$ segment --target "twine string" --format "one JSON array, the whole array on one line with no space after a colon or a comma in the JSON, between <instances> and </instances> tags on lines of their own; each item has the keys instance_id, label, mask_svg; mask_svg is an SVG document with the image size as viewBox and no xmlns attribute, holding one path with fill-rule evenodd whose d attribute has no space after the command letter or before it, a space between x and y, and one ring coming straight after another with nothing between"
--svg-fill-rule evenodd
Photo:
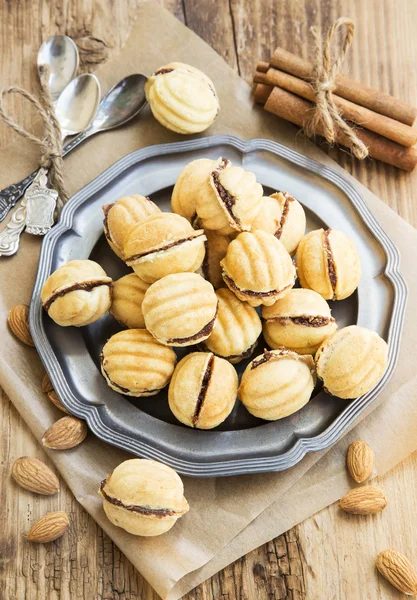
<instances>
[{"instance_id":1,"label":"twine string","mask_svg":"<svg viewBox=\"0 0 417 600\"><path fill-rule=\"evenodd\" d=\"M334 22L323 39L315 27L310 28L316 44L315 62L312 85L316 100L314 111L311 118L305 128L307 135L312 136L315 132L320 131L329 143L335 143L337 130L341 130L348 140L353 153L358 159L364 159L368 154L368 150L365 144L359 139L354 130L342 117L335 104L332 92L336 84L336 79L353 39L354 31L354 24L352 20L346 17L341 17ZM336 59L332 64L331 49L333 39L337 31L345 25L347 29L342 48Z\"/></svg>"},{"instance_id":2,"label":"twine string","mask_svg":"<svg viewBox=\"0 0 417 600\"><path fill-rule=\"evenodd\" d=\"M40 75L40 79L41 91L39 99L35 96L24 89L14 86L6 88L0 89L0 116L15 132L39 146L41 152L40 161L40 166L48 169L51 184L58 193L58 208L61 208L68 198L65 188L64 177L63 178L62 138L61 129L55 113L53 103L48 84L49 68L45 66L41 66L39 71ZM42 119L44 128L44 134L43 138L39 138L19 124L14 121L6 112L4 105L5 97L13 94L19 95L24 98L32 104Z\"/></svg>"}]
</instances>

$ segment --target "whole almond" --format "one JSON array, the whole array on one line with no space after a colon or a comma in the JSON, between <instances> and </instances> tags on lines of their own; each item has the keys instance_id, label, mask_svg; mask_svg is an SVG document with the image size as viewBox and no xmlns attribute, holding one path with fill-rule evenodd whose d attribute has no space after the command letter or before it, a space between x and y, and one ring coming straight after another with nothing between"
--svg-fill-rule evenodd
<instances>
[{"instance_id":1,"label":"whole almond","mask_svg":"<svg viewBox=\"0 0 417 600\"><path fill-rule=\"evenodd\" d=\"M340 508L349 513L361 515L366 515L375 514L386 508L387 502L384 492L380 488L371 486L362 486L357 488L352 489L340 499L339 504Z\"/></svg>"},{"instance_id":2,"label":"whole almond","mask_svg":"<svg viewBox=\"0 0 417 600\"><path fill-rule=\"evenodd\" d=\"M376 562L376 566L381 575L385 578L396 588L401 592L408 595L417 595L417 574L412 564L406 557L395 550L391 549L386 549L377 556Z\"/></svg>"},{"instance_id":3,"label":"whole almond","mask_svg":"<svg viewBox=\"0 0 417 600\"><path fill-rule=\"evenodd\" d=\"M65 416L54 423L44 434L41 441L44 446L51 449L60 450L70 449L80 444L85 438L87 434L87 427L85 422L72 416Z\"/></svg>"},{"instance_id":4,"label":"whole almond","mask_svg":"<svg viewBox=\"0 0 417 600\"><path fill-rule=\"evenodd\" d=\"M46 393L46 394L52 391L53 391L53 387L48 374L49 373L45 373L45 374L42 381L41 388L42 392Z\"/></svg>"},{"instance_id":5,"label":"whole almond","mask_svg":"<svg viewBox=\"0 0 417 600\"><path fill-rule=\"evenodd\" d=\"M14 306L9 312L8 317L8 323L11 330L17 338L25 344L30 346L34 346L34 343L30 333L29 326L29 321L28 317L29 311L29 306L22 304Z\"/></svg>"},{"instance_id":6,"label":"whole almond","mask_svg":"<svg viewBox=\"0 0 417 600\"><path fill-rule=\"evenodd\" d=\"M59 482L55 474L41 461L32 457L25 456L17 459L13 462L11 473L14 480L23 488L32 492L44 495L52 495L59 491Z\"/></svg>"},{"instance_id":7,"label":"whole almond","mask_svg":"<svg viewBox=\"0 0 417 600\"><path fill-rule=\"evenodd\" d=\"M369 478L372 473L374 460L374 454L370 446L365 441L355 441L349 445L346 458L346 462L349 473L356 482L361 483L365 482Z\"/></svg>"},{"instance_id":8,"label":"whole almond","mask_svg":"<svg viewBox=\"0 0 417 600\"><path fill-rule=\"evenodd\" d=\"M62 511L55 511L47 514L34 523L28 535L28 540L33 542L42 543L50 542L56 540L64 534L68 528L69 524L69 520L67 514Z\"/></svg>"},{"instance_id":9,"label":"whole almond","mask_svg":"<svg viewBox=\"0 0 417 600\"><path fill-rule=\"evenodd\" d=\"M66 408L62 403L54 389L53 391L48 392L48 397L51 401L57 408L63 412L68 415L70 415L69 411Z\"/></svg>"}]
</instances>

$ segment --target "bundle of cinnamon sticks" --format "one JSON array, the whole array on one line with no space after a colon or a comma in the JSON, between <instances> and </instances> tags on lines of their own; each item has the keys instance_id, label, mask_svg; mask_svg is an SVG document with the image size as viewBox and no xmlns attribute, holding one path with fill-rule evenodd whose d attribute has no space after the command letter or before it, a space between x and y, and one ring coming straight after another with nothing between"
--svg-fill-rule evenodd
<instances>
[{"instance_id":1,"label":"bundle of cinnamon sticks","mask_svg":"<svg viewBox=\"0 0 417 600\"><path fill-rule=\"evenodd\" d=\"M412 171L417 164L417 149L413 147L417 140L417 109L392 96L361 84L342 75L338 75L333 93L334 102L344 120L353 124L357 136L368 148L369 156L407 171ZM266 110L303 128L310 119L315 100L315 95L311 83L313 76L313 64L281 48L277 48L271 57L270 62L259 62L254 77L255 87L255 101L263 105ZM336 143L349 148L351 143L341 130L336 130ZM318 127L317 135L324 134Z\"/></svg>"}]
</instances>

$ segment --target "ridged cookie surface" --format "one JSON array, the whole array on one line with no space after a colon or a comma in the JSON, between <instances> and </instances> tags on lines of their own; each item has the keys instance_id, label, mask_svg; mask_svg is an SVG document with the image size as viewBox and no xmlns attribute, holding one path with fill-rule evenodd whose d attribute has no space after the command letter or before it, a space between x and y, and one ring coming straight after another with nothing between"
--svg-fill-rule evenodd
<instances>
[{"instance_id":1,"label":"ridged cookie surface","mask_svg":"<svg viewBox=\"0 0 417 600\"><path fill-rule=\"evenodd\" d=\"M192 223L196 216L196 200L201 187L205 184L208 179L210 174L215 168L223 159L214 160L204 158L192 161L185 166L178 177L172 193L171 206L173 212L184 217Z\"/></svg>"},{"instance_id":2,"label":"ridged cookie surface","mask_svg":"<svg viewBox=\"0 0 417 600\"><path fill-rule=\"evenodd\" d=\"M125 326L132 329L141 328L145 327L142 311L142 304L145 293L150 285L139 278L135 273L131 273L122 277L113 283L113 297L110 312L114 317L118 321Z\"/></svg>"}]
</instances>

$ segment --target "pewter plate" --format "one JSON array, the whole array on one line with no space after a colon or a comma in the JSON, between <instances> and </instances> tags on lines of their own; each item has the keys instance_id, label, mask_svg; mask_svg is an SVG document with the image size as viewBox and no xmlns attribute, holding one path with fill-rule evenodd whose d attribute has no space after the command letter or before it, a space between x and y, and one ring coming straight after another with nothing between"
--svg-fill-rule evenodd
<instances>
[{"instance_id":1,"label":"pewter plate","mask_svg":"<svg viewBox=\"0 0 417 600\"><path fill-rule=\"evenodd\" d=\"M126 156L103 173L73 197L63 210L58 224L45 236L30 308L31 331L35 344L58 395L71 413L86 420L90 429L101 439L139 456L156 459L189 476L220 476L284 470L298 463L306 453L327 448L339 439L353 420L372 403L391 377L397 361L407 293L405 282L399 271L399 252L370 212L357 190L340 174L285 147L267 140L257 139L246 142L232 136L215 136L191 141L148 147ZM69 260L90 258L99 262L114 280L129 271L111 251L102 233L102 206L122 196L137 193L150 196L163 210L169 210L172 187L183 166L196 158L225 156L254 173L268 194L276 190L286 190L302 202L307 213L308 230L323 227L341 229L353 239L360 253L363 271L359 290L349 299L332 304L332 311L340 327L356 323L378 332L389 343L389 362L385 374L374 389L362 397L349 402L330 396L317 387L311 401L298 413L276 422L266 422L251 416L238 400L231 415L220 427L210 431L194 430L181 425L169 411L166 391L150 398L130 399L111 390L99 372L99 356L102 345L120 327L110 315L85 328L62 328L56 325L41 308L40 295L42 285L50 273ZM237 367L240 374L245 368L247 361ZM261 340L255 355L263 350Z\"/></svg>"}]
</instances>

